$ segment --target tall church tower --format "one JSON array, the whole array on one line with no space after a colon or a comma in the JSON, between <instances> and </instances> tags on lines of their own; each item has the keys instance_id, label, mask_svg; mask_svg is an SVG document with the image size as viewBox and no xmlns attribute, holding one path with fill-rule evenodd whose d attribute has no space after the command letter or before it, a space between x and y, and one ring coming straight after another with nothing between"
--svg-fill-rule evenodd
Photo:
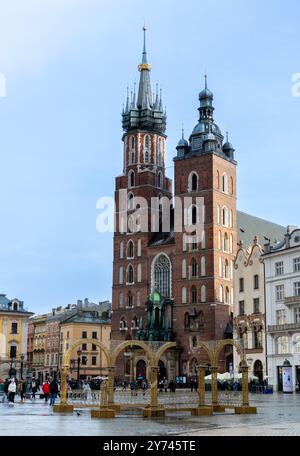
<instances>
[{"instance_id":1,"label":"tall church tower","mask_svg":"<svg viewBox=\"0 0 300 456\"><path fill-rule=\"evenodd\" d=\"M203 241L186 242L186 233L175 233L175 242L176 248L175 261L177 265L174 281L174 321L176 321L176 339L179 340L183 351L181 361L184 374L194 373L197 360L197 341L223 339L230 336L230 317L233 301L233 264L237 241L236 216L236 163L234 159L234 149L228 141L223 145L224 138L214 119L213 93L207 88L207 77L205 77L205 88L199 95L199 120L190 137L189 142L182 137L177 147L177 155L174 159L175 169L175 196L183 201L187 197L192 198L192 203L196 205L196 198L203 198L205 210ZM231 353L223 353L228 365L231 360ZM192 210L192 217L197 220L197 207Z\"/></svg>"},{"instance_id":2,"label":"tall church tower","mask_svg":"<svg viewBox=\"0 0 300 456\"><path fill-rule=\"evenodd\" d=\"M166 112L163 107L161 90L159 95L158 84L153 95L150 78L151 67L147 60L146 41L146 27L143 28L144 38L142 62L138 67L140 74L138 93L135 86L130 98L127 88L127 98L122 117L124 151L123 156L123 174L116 178L115 196L116 212L116 221L114 241L113 292L112 301L113 307L112 330L111 338L116 340L137 338L138 330L145 326L146 309L145 304L151 292L151 287L149 278L151 274L149 265L147 248L152 237L151 228L151 198L164 196L171 197L172 183L165 175ZM145 205L139 198L144 198ZM141 223L141 213L143 222Z\"/></svg>"}]
</instances>

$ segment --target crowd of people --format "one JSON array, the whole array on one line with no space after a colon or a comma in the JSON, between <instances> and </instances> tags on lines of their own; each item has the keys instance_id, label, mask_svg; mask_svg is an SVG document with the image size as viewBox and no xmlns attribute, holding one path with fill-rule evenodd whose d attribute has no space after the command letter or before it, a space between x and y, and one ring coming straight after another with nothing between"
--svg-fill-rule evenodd
<instances>
[{"instance_id":1,"label":"crowd of people","mask_svg":"<svg viewBox=\"0 0 300 456\"><path fill-rule=\"evenodd\" d=\"M53 406L60 391L60 386L59 382L55 378L49 377L41 386L39 381L34 377L30 378L32 379L18 380L14 378L9 378L4 381L2 389L3 390L2 403L8 402L10 405L14 405L16 395L20 396L21 402L25 402L26 399L33 401L36 399L37 394L40 394L40 397L44 399L46 403L49 401L50 406Z\"/></svg>"}]
</instances>

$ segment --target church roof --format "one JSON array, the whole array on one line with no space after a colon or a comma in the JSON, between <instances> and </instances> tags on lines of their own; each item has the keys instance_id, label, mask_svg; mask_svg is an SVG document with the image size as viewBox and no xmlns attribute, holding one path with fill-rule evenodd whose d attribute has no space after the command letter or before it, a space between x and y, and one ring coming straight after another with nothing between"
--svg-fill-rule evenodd
<instances>
[{"instance_id":1,"label":"church roof","mask_svg":"<svg viewBox=\"0 0 300 456\"><path fill-rule=\"evenodd\" d=\"M265 244L269 239L273 242L277 241L283 238L287 228L280 225L248 214L237 210L237 241L243 241L245 247L252 245L254 237L257 235L261 245Z\"/></svg>"}]
</instances>

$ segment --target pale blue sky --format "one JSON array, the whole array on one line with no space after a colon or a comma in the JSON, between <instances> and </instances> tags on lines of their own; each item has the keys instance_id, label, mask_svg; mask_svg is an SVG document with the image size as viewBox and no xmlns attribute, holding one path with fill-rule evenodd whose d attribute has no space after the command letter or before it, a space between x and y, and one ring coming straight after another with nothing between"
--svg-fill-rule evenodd
<instances>
[{"instance_id":1,"label":"pale blue sky","mask_svg":"<svg viewBox=\"0 0 300 456\"><path fill-rule=\"evenodd\" d=\"M172 0L42 0L0 0L0 72L6 76L8 96L0 99L0 158L1 180L0 203L0 292L21 298L30 309L40 312L87 297L94 300L111 299L112 257L112 235L96 233L96 202L99 197L113 195L115 176L122 172L121 111L125 96L127 83L131 84L138 77L137 66L141 59L143 19L148 23L148 54L152 69L152 83L160 81L168 113L168 129L167 166L171 166L183 121L187 136L197 122L198 93L203 87L203 74L207 68L210 89L215 93L215 118L224 133L228 128L238 164L238 206L240 210L283 224L300 224L300 214L298 209L299 131L300 98L292 98L292 74L300 72L299 47L299 1L187 0L183 2Z\"/></svg>"}]
</instances>

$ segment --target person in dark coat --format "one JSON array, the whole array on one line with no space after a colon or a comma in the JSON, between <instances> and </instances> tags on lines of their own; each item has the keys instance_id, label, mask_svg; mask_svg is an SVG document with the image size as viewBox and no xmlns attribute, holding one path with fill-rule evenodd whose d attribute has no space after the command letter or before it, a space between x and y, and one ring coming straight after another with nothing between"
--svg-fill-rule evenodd
<instances>
[{"instance_id":1,"label":"person in dark coat","mask_svg":"<svg viewBox=\"0 0 300 456\"><path fill-rule=\"evenodd\" d=\"M50 406L53 406L57 397L59 390L58 384L56 380L51 378L50 380L50 384L49 388L50 392Z\"/></svg>"}]
</instances>

